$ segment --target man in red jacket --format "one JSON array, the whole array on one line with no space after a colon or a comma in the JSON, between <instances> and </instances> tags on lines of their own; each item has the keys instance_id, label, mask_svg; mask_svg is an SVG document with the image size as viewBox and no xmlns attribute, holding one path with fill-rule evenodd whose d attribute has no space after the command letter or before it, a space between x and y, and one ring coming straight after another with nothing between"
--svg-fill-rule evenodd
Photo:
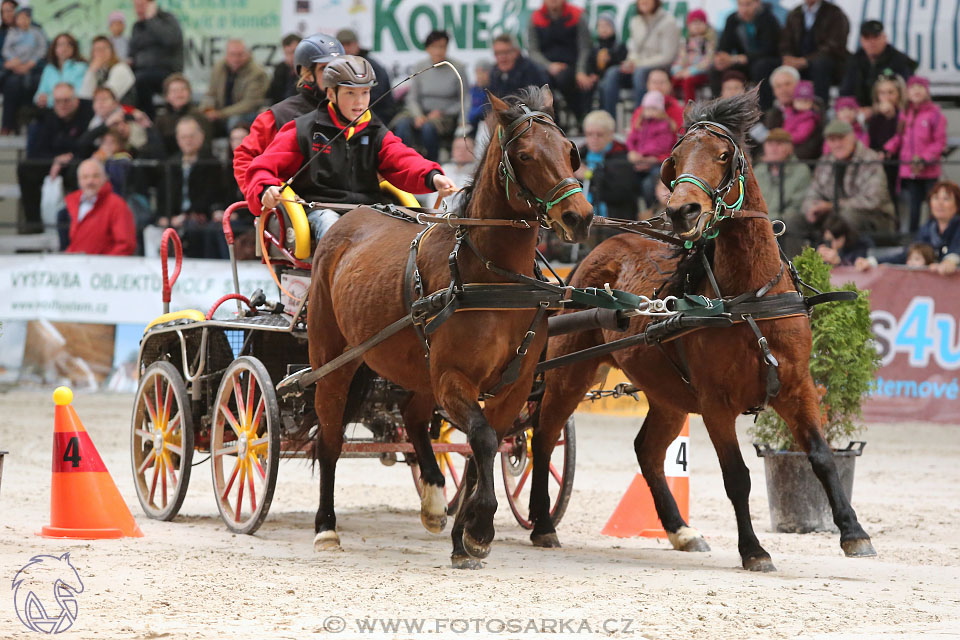
<instances>
[{"instance_id":1,"label":"man in red jacket","mask_svg":"<svg viewBox=\"0 0 960 640\"><path fill-rule=\"evenodd\" d=\"M107 255L132 255L137 248L136 230L133 216L125 201L114 193L101 162L95 159L87 159L78 166L78 182L80 188L65 197L66 208L70 221L68 253L77 253Z\"/></svg>"}]
</instances>

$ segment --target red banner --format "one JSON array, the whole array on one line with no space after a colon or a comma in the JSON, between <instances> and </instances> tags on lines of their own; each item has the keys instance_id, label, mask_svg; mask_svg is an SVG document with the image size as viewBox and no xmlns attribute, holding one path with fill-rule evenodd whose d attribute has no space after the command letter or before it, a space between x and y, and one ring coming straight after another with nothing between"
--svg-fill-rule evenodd
<instances>
[{"instance_id":1,"label":"red banner","mask_svg":"<svg viewBox=\"0 0 960 640\"><path fill-rule=\"evenodd\" d=\"M852 280L859 288L870 290L871 318L878 349L882 359L871 394L864 405L864 419L877 421L924 420L954 424L960 423L960 336L957 331L960 315L960 276L945 276L899 267L882 266L866 272L858 272L851 268L838 268L833 271L833 284L838 285Z\"/></svg>"}]
</instances>

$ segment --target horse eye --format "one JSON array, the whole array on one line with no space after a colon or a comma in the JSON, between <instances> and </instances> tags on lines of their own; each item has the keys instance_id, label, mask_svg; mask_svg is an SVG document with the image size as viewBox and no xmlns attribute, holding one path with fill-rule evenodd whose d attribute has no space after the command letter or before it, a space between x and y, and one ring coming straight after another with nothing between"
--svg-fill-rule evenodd
<instances>
[{"instance_id":1,"label":"horse eye","mask_svg":"<svg viewBox=\"0 0 960 640\"><path fill-rule=\"evenodd\" d=\"M521 151L518 155L518 159L523 162L526 162L531 160L532 158L529 154L522 152Z\"/></svg>"},{"instance_id":2,"label":"horse eye","mask_svg":"<svg viewBox=\"0 0 960 640\"><path fill-rule=\"evenodd\" d=\"M730 155L728 152L724 152L720 154L719 158L721 161L725 161L729 159Z\"/></svg>"}]
</instances>

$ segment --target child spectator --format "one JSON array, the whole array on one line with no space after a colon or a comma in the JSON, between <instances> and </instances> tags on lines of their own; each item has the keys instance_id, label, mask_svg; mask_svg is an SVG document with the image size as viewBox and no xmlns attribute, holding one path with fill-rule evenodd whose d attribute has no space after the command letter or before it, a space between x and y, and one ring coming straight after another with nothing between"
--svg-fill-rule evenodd
<instances>
[{"instance_id":1,"label":"child spectator","mask_svg":"<svg viewBox=\"0 0 960 640\"><path fill-rule=\"evenodd\" d=\"M826 263L837 266L852 266L858 258L866 258L868 252L873 245L868 236L861 236L852 225L840 215L831 214L824 220L822 240L818 247L818 251Z\"/></svg>"},{"instance_id":2,"label":"child spectator","mask_svg":"<svg viewBox=\"0 0 960 640\"><path fill-rule=\"evenodd\" d=\"M801 80L795 88L791 105L784 107L784 120L783 127L790 135L795 146L799 146L811 138L820 123L820 115L814 108L814 88L811 81Z\"/></svg>"},{"instance_id":3,"label":"child spectator","mask_svg":"<svg viewBox=\"0 0 960 640\"><path fill-rule=\"evenodd\" d=\"M135 79L131 68L117 56L114 47L109 38L102 36L97 36L92 40L90 61L83 79L78 95L82 99L92 99L95 90L101 87L109 88L122 104L133 104L133 90Z\"/></svg>"},{"instance_id":4,"label":"child spectator","mask_svg":"<svg viewBox=\"0 0 960 640\"><path fill-rule=\"evenodd\" d=\"M16 10L14 27L9 29L5 37L2 50L3 66L5 73L3 81L3 111L0 135L16 134L19 127L17 118L20 109L28 96L32 96L37 86L42 70L42 62L47 50L47 39L40 28L32 24L32 9L25 7Z\"/></svg>"},{"instance_id":5,"label":"child spectator","mask_svg":"<svg viewBox=\"0 0 960 640\"><path fill-rule=\"evenodd\" d=\"M931 245L920 242L915 242L910 245L907 250L906 266L916 268L927 269L931 265L937 263L935 250Z\"/></svg>"},{"instance_id":6,"label":"child spectator","mask_svg":"<svg viewBox=\"0 0 960 640\"><path fill-rule=\"evenodd\" d=\"M475 82L470 91L470 103L469 110L467 115L470 135L474 136L481 120L483 119L487 111L488 103L486 91L490 84L490 74L492 66L490 62L486 60L481 60L476 63L474 68L475 74Z\"/></svg>"},{"instance_id":7,"label":"child spectator","mask_svg":"<svg viewBox=\"0 0 960 640\"><path fill-rule=\"evenodd\" d=\"M664 108L664 95L658 91L653 90L646 93L641 104L641 119L636 121L627 138L628 158L633 164L638 180L641 184L641 192L646 203L653 203L655 199L655 183L659 177L659 166L670 153L677 138L675 123L670 119Z\"/></svg>"},{"instance_id":8,"label":"child spectator","mask_svg":"<svg viewBox=\"0 0 960 640\"><path fill-rule=\"evenodd\" d=\"M71 35L67 33L60 33L53 39L48 52L47 58L34 99L35 104L41 108L52 107L52 90L57 84L64 83L70 84L79 94L87 68L87 63L79 51L77 40Z\"/></svg>"},{"instance_id":9,"label":"child spectator","mask_svg":"<svg viewBox=\"0 0 960 640\"><path fill-rule=\"evenodd\" d=\"M879 152L883 152L884 145L896 135L899 115L905 105L906 97L906 87L902 78L894 74L885 74L880 76L872 89L872 105L867 122L867 129L870 148ZM898 166L892 163L884 166L891 198L895 199L898 173Z\"/></svg>"},{"instance_id":10,"label":"child spectator","mask_svg":"<svg viewBox=\"0 0 960 640\"><path fill-rule=\"evenodd\" d=\"M709 73L717 43L716 33L708 23L706 13L701 8L689 12L686 19L687 29L687 36L671 69L674 90L681 90L683 104L696 99L696 90L709 81Z\"/></svg>"},{"instance_id":11,"label":"child spectator","mask_svg":"<svg viewBox=\"0 0 960 640\"><path fill-rule=\"evenodd\" d=\"M676 130L682 132L683 126L683 116L684 106L674 97L672 83L669 73L664 69L657 68L649 71L647 78L646 91L657 91L663 95L664 99L664 109L669 117L676 124ZM635 122L639 120L642 113L642 107L638 106L635 110L631 121Z\"/></svg>"},{"instance_id":12,"label":"child spectator","mask_svg":"<svg viewBox=\"0 0 960 640\"><path fill-rule=\"evenodd\" d=\"M103 165L106 173L114 192L123 197L127 194L127 180L131 167L132 157L128 150L127 138L121 128L115 127L110 129L102 136L99 147L91 157L100 161Z\"/></svg>"},{"instance_id":13,"label":"child spectator","mask_svg":"<svg viewBox=\"0 0 960 640\"><path fill-rule=\"evenodd\" d=\"M112 11L108 18L108 29L110 33L109 39L112 45L118 59L126 61L129 56L129 39L124 35L125 27L125 17L122 11Z\"/></svg>"},{"instance_id":14,"label":"child spectator","mask_svg":"<svg viewBox=\"0 0 960 640\"><path fill-rule=\"evenodd\" d=\"M746 88L747 78L743 73L737 70L728 70L722 75L721 94L720 98L731 98L746 93Z\"/></svg>"},{"instance_id":15,"label":"child spectator","mask_svg":"<svg viewBox=\"0 0 960 640\"><path fill-rule=\"evenodd\" d=\"M617 42L616 32L615 13L604 12L598 16L596 27L596 43L590 53L587 63L587 74L595 84L603 76L607 69L617 66L625 60L627 51L625 45Z\"/></svg>"},{"instance_id":16,"label":"child spectator","mask_svg":"<svg viewBox=\"0 0 960 640\"><path fill-rule=\"evenodd\" d=\"M907 83L908 104L899 117L897 134L883 146L888 157L898 157L900 161L899 173L901 190L908 194L910 213L910 231L914 232L919 228L922 204L930 189L941 174L940 157L946 147L946 119L938 106L931 101L928 78L914 75Z\"/></svg>"},{"instance_id":17,"label":"child spectator","mask_svg":"<svg viewBox=\"0 0 960 640\"><path fill-rule=\"evenodd\" d=\"M855 99L851 96L844 96L837 98L834 106L836 119L847 122L852 126L856 138L865 146L870 147L870 141L868 133L861 125L858 118L859 114L859 107ZM829 152L826 143L824 143L823 152L825 154Z\"/></svg>"}]
</instances>

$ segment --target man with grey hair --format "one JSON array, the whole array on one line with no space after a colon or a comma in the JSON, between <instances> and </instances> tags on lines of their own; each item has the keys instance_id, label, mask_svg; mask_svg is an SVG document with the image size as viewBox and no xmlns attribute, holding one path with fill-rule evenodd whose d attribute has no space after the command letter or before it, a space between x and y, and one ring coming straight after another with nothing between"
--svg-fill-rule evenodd
<instances>
[{"instance_id":1,"label":"man with grey hair","mask_svg":"<svg viewBox=\"0 0 960 640\"><path fill-rule=\"evenodd\" d=\"M132 213L124 200L113 192L103 165L99 160L90 158L80 163L77 173L79 189L67 195L64 200L66 206L57 217L61 228L61 245L67 253L78 253L104 255L132 255L137 247L136 229ZM70 229L64 234L64 228Z\"/></svg>"},{"instance_id":2,"label":"man with grey hair","mask_svg":"<svg viewBox=\"0 0 960 640\"><path fill-rule=\"evenodd\" d=\"M252 57L244 42L239 39L232 39L227 42L224 60L216 64L211 73L209 87L202 105L206 117L220 133L225 133L235 125L245 120L248 124L254 120L260 107L264 105L270 78L265 71Z\"/></svg>"},{"instance_id":3,"label":"man with grey hair","mask_svg":"<svg viewBox=\"0 0 960 640\"><path fill-rule=\"evenodd\" d=\"M794 91L801 78L800 72L792 66L784 65L775 69L770 76L770 83L775 99L774 105L763 114L762 125L768 130L784 127L784 109L792 104ZM813 110L819 113L818 123L814 131L807 140L797 145L795 149L795 156L801 160L815 160L821 157L824 143L823 134L823 124L825 112L825 106L819 99L814 101ZM757 135L757 131L751 131L751 135L759 142L763 142L765 135Z\"/></svg>"}]
</instances>

